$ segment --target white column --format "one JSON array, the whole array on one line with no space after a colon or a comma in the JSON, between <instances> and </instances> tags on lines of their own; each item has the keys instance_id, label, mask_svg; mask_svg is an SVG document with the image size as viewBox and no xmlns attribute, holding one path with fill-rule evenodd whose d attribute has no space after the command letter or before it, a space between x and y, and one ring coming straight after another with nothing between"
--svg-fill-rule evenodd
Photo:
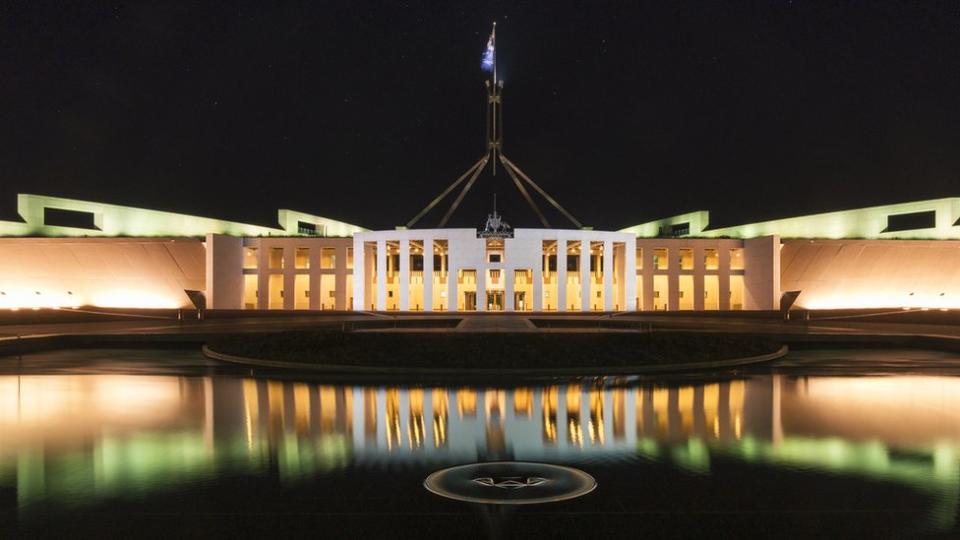
<instances>
[{"instance_id":1,"label":"white column","mask_svg":"<svg viewBox=\"0 0 960 540\"><path fill-rule=\"evenodd\" d=\"M614 291L613 287L614 261L614 254L613 243L610 239L603 242L603 285L604 305L603 309L606 311L613 311L614 307Z\"/></svg>"},{"instance_id":2,"label":"white column","mask_svg":"<svg viewBox=\"0 0 960 540\"><path fill-rule=\"evenodd\" d=\"M376 266L377 276L376 309L382 311L386 311L386 294L387 272L387 265L386 242L383 238L377 241L377 253L376 251L377 262Z\"/></svg>"},{"instance_id":3,"label":"white column","mask_svg":"<svg viewBox=\"0 0 960 540\"><path fill-rule=\"evenodd\" d=\"M501 268L501 274L504 284L504 311L511 312L515 311L514 298L514 288L515 270L511 268Z\"/></svg>"},{"instance_id":4,"label":"white column","mask_svg":"<svg viewBox=\"0 0 960 540\"><path fill-rule=\"evenodd\" d=\"M487 307L486 286L485 280L486 276L486 269L482 267L476 268L476 311L485 311Z\"/></svg>"},{"instance_id":5,"label":"white column","mask_svg":"<svg viewBox=\"0 0 960 540\"><path fill-rule=\"evenodd\" d=\"M353 302L352 309L356 311L361 311L367 309L364 305L365 291L365 278L366 254L364 248L364 244L361 238L355 235L353 239L353 251L354 255L353 270ZM311 262L311 271L314 271Z\"/></svg>"},{"instance_id":6,"label":"white column","mask_svg":"<svg viewBox=\"0 0 960 540\"><path fill-rule=\"evenodd\" d=\"M627 311L634 311L638 308L636 300L637 296L636 263L636 237L632 237L625 242L624 266L623 278L624 280L624 301L625 305L621 308Z\"/></svg>"},{"instance_id":7,"label":"white column","mask_svg":"<svg viewBox=\"0 0 960 540\"><path fill-rule=\"evenodd\" d=\"M542 262L538 264L535 264L532 270L533 280L532 290L533 294L532 302L533 302L533 311L543 311L543 275Z\"/></svg>"},{"instance_id":8,"label":"white column","mask_svg":"<svg viewBox=\"0 0 960 540\"><path fill-rule=\"evenodd\" d=\"M399 311L409 311L410 268L410 256L409 239L401 239L399 243L399 255L400 259L399 270L399 284L398 288L399 294Z\"/></svg>"},{"instance_id":9,"label":"white column","mask_svg":"<svg viewBox=\"0 0 960 540\"><path fill-rule=\"evenodd\" d=\"M582 237L581 242L580 256L579 260L580 266L581 306L582 311L587 312L591 310L590 297L590 261L591 257L590 250L590 240Z\"/></svg>"},{"instance_id":10,"label":"white column","mask_svg":"<svg viewBox=\"0 0 960 540\"><path fill-rule=\"evenodd\" d=\"M433 239L426 236L423 240L423 295L424 311L433 311L433 264L434 260Z\"/></svg>"},{"instance_id":11,"label":"white column","mask_svg":"<svg viewBox=\"0 0 960 540\"><path fill-rule=\"evenodd\" d=\"M557 284L557 311L562 312L568 310L567 293L567 241L564 239L558 239L556 244L557 256L557 272L556 276Z\"/></svg>"},{"instance_id":12,"label":"white column","mask_svg":"<svg viewBox=\"0 0 960 540\"><path fill-rule=\"evenodd\" d=\"M457 311L458 303L457 274L457 270L453 268L450 268L448 263L447 270L447 295L446 302L448 311Z\"/></svg>"}]
</instances>

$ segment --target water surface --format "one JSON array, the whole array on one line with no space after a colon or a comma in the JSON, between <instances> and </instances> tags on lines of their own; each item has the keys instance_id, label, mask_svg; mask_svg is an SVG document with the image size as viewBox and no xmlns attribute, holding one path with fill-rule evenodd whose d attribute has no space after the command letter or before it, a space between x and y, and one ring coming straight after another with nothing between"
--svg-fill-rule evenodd
<instances>
[{"instance_id":1,"label":"water surface","mask_svg":"<svg viewBox=\"0 0 960 540\"><path fill-rule=\"evenodd\" d=\"M915 351L813 351L794 353L775 366L750 372L630 381L594 379L511 386L360 384L257 375L221 368L192 351L88 351L37 354L0 360L0 531L23 534L189 536L362 535L513 537L547 534L686 537L711 535L801 537L827 534L857 537L956 535L960 486L960 359L952 355ZM579 499L518 509L500 509L443 499L424 490L421 481L436 469L464 463L514 460L554 463L578 467L596 478L598 489Z\"/></svg>"}]
</instances>

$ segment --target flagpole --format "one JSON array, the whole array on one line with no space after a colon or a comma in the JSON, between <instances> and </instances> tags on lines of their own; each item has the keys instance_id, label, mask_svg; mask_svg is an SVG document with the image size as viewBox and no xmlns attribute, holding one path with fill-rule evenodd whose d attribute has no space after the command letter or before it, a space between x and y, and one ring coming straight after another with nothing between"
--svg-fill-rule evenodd
<instances>
[{"instance_id":1,"label":"flagpole","mask_svg":"<svg viewBox=\"0 0 960 540\"><path fill-rule=\"evenodd\" d=\"M492 33L494 45L493 56L493 84L495 88L497 84L496 58L496 39L495 35L496 29L496 23L497 22L493 21L493 26Z\"/></svg>"}]
</instances>

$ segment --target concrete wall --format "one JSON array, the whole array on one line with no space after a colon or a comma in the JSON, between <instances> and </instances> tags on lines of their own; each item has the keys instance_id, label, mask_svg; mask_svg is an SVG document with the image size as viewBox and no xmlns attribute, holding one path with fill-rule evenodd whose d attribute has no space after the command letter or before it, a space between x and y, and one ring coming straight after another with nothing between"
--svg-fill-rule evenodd
<instances>
[{"instance_id":1,"label":"concrete wall","mask_svg":"<svg viewBox=\"0 0 960 540\"><path fill-rule=\"evenodd\" d=\"M238 309L242 308L243 280L242 261L243 263L242 238L213 234L208 234L206 238L206 250L205 254L206 266L206 300L208 309Z\"/></svg>"},{"instance_id":2,"label":"concrete wall","mask_svg":"<svg viewBox=\"0 0 960 540\"><path fill-rule=\"evenodd\" d=\"M776 235L744 240L744 255L745 259L744 280L745 310L766 310L779 309L780 289L780 239Z\"/></svg>"},{"instance_id":3,"label":"concrete wall","mask_svg":"<svg viewBox=\"0 0 960 540\"><path fill-rule=\"evenodd\" d=\"M933 308L960 308L960 241L886 240L784 240L781 255L781 290L801 290L796 306L811 309L850 308L893 308L910 307Z\"/></svg>"},{"instance_id":4,"label":"concrete wall","mask_svg":"<svg viewBox=\"0 0 960 540\"><path fill-rule=\"evenodd\" d=\"M142 239L113 238L107 239L30 238L0 239L0 308L60 307L77 306L164 308L193 307L184 290L205 290L205 259L204 242L192 239Z\"/></svg>"}]
</instances>

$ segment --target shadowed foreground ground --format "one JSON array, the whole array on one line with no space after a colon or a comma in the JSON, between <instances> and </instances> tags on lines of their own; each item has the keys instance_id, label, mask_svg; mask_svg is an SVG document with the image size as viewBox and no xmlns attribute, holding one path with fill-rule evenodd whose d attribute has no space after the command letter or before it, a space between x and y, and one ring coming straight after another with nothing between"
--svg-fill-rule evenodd
<instances>
[{"instance_id":1,"label":"shadowed foreground ground","mask_svg":"<svg viewBox=\"0 0 960 540\"><path fill-rule=\"evenodd\" d=\"M760 355L776 351L782 346L779 342L756 336L678 333L603 333L540 334L536 333L347 333L327 331L292 331L286 332L238 335L214 339L208 346L214 351L231 355L277 361L353 366L457 368L536 368L640 366L711 361Z\"/></svg>"}]
</instances>

